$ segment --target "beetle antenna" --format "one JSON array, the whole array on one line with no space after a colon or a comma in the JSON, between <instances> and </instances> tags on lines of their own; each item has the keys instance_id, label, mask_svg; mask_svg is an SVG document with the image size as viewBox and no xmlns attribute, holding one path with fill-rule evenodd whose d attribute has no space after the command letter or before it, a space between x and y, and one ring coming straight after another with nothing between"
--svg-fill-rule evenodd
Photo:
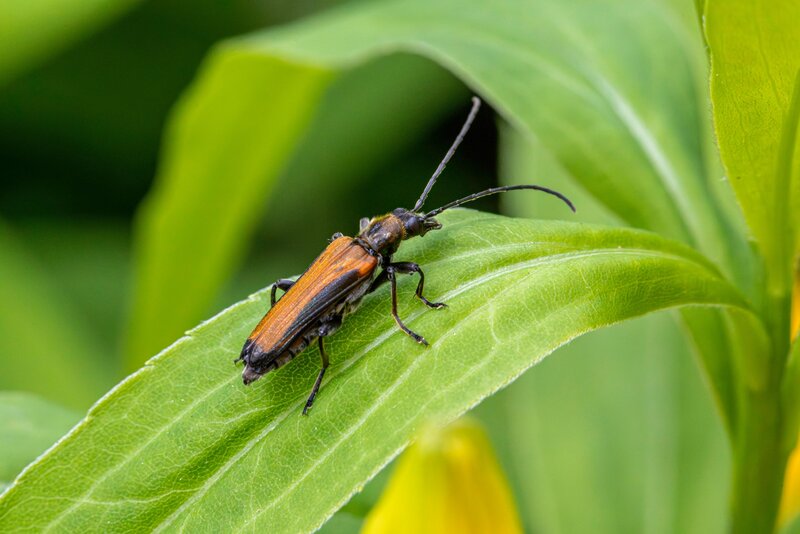
<instances>
[{"instance_id":1,"label":"beetle antenna","mask_svg":"<svg viewBox=\"0 0 800 534\"><path fill-rule=\"evenodd\" d=\"M459 146L469 130L474 119L482 103L478 97L472 96L472 107L467 118L455 140L433 174L420 197L411 211L418 212L421 208L440 174L441 174Z\"/></svg>"},{"instance_id":2,"label":"beetle antenna","mask_svg":"<svg viewBox=\"0 0 800 534\"><path fill-rule=\"evenodd\" d=\"M459 206L477 199L503 192L517 190L528 189L541 191L557 197L567 204L572 211L576 211L575 207L569 199L561 193L545 187L534 185L514 185L512 186L505 186L492 188L476 193L455 201L451 202L424 215L425 219L435 216L448 209Z\"/></svg>"}]
</instances>

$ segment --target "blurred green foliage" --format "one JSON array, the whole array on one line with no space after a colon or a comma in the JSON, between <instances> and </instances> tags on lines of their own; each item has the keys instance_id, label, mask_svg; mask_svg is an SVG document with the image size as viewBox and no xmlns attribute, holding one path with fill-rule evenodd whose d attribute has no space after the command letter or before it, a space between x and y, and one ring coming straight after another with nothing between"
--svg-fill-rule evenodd
<instances>
[{"instance_id":1,"label":"blurred green foliage","mask_svg":"<svg viewBox=\"0 0 800 534\"><path fill-rule=\"evenodd\" d=\"M81 419L81 414L42 400L32 394L12 392L0 392L0 426L4 429L0 433L0 448L3 452L0 462L0 484L12 481L26 465L33 461L37 455L49 447Z\"/></svg>"}]
</instances>

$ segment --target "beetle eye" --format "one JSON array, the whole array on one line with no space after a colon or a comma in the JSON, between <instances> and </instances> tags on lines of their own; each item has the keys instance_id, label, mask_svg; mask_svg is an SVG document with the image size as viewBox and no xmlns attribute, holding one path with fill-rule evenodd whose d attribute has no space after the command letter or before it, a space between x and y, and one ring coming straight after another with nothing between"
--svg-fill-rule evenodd
<instances>
[{"instance_id":1,"label":"beetle eye","mask_svg":"<svg viewBox=\"0 0 800 534\"><path fill-rule=\"evenodd\" d=\"M405 222L405 227L406 231L409 236L414 236L419 235L421 230L420 219L417 217L409 217Z\"/></svg>"}]
</instances>

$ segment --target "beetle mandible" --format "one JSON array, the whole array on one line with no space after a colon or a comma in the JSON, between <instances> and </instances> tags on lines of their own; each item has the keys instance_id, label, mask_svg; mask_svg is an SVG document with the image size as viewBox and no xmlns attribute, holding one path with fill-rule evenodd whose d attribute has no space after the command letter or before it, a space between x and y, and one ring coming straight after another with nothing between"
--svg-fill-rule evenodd
<instances>
[{"instance_id":1,"label":"beetle mandible","mask_svg":"<svg viewBox=\"0 0 800 534\"><path fill-rule=\"evenodd\" d=\"M421 209L430 191L469 129L480 107L480 99L473 97L471 111L452 145L435 171L412 209L398 208L388 214L370 219L360 219L360 231L356 237L347 237L340 233L334 234L329 245L297 280L279 279L271 288L271 307L247 339L236 362L244 360L243 383L247 385L269 372L286 364L316 339L323 364L302 413L307 414L314 401L329 363L323 340L341 326L343 318L357 308L363 297L388 281L391 286L391 313L399 328L419 344L429 345L424 338L406 326L397 313L396 274L420 274L415 294L428 308L443 308L445 303L429 301L423 294L425 277L419 265L412 262L393 262L391 258L403 241L443 227L434 217L446 210L483 197L507 191L526 189L538 190L558 197L575 212L572 202L559 192L538 185L518 185L491 188L454 201L426 213ZM280 299L276 299L277 288L285 292Z\"/></svg>"}]
</instances>

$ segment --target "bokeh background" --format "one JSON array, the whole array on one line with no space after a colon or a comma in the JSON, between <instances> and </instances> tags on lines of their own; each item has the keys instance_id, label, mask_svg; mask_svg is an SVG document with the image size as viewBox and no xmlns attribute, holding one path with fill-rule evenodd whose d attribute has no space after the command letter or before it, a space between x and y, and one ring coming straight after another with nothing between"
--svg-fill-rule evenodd
<instances>
[{"instance_id":1,"label":"bokeh background","mask_svg":"<svg viewBox=\"0 0 800 534\"><path fill-rule=\"evenodd\" d=\"M135 300L137 214L156 177L164 129L171 110L192 81L210 47L223 38L308 17L346 2L332 1L163 0L133 3L51 43L0 81L0 390L30 393L43 402L63 406L63 431L69 428L94 401L135 368L129 363L152 355L182 334L174 330L157 346L132 350L131 309ZM564 348L473 411L488 430L528 531L538 532L723 532L729 463L723 432L696 364L672 315L658 314L585 336ZM450 143L468 110L470 92L457 78L423 59L405 57L364 67L334 90L359 92L368 78L370 93L314 123L301 148L262 205L256 232L248 238L243 260L221 291L213 290L207 310L184 329L280 278L301 272L335 231L355 232L359 218L412 204ZM431 207L501 182L526 181L527 170L568 194L580 208L576 220L619 224L549 162L537 155L486 107L429 200ZM526 196L486 199L473 207L520 216L566 218L562 206ZM342 524L353 525L370 509L387 475L383 474L345 508ZM30 458L5 461L2 482L59 436L45 432L31 438ZM327 145L342 121L375 131L367 137L354 135L346 151ZM411 79L420 84L420 91L402 93ZM197 267L186 257L185 271Z\"/></svg>"}]
</instances>

